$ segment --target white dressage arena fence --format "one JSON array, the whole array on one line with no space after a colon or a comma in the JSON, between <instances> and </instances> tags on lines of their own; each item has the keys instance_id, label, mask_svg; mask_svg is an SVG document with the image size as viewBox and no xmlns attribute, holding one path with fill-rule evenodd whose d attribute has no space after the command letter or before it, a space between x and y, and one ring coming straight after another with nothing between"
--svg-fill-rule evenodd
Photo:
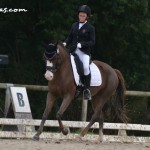
<instances>
[{"instance_id":1,"label":"white dressage arena fence","mask_svg":"<svg viewBox=\"0 0 150 150\"><path fill-rule=\"evenodd\" d=\"M0 118L0 127L1 125L2 129L0 132L0 138L31 138L34 136L35 132L34 127L40 125L41 120L32 119L32 116L30 108L29 110L30 104L29 105L28 102L27 94L25 89L41 91L47 91L47 86L22 85L9 85L10 90L9 88L8 90L8 84L0 83L0 88L5 89L6 89L6 101L5 114L9 114L8 112L10 109L10 104L13 105L13 109L15 116L13 116L17 119L9 119L9 116L5 116L5 118ZM113 123L104 123L104 130L118 130L118 134L114 135L104 135L104 141L113 142L150 142L150 125L135 124ZM83 106L84 110L82 118L82 121L64 121L64 125L69 128L75 128L80 129L85 127L88 123L89 122L83 121L87 119L86 118L87 105L87 101L83 101ZM70 133L66 136L65 136L61 133L47 132L43 132L40 137L40 138L49 139L53 138L56 139L74 139L78 134L74 133ZM127 90L126 95L131 96L133 96L150 97L150 92L128 91ZM128 136L126 132L127 131L134 131L148 132L147 137L137 136ZM50 127L51 128L55 127L59 128L59 123L55 120L47 120L45 124L46 127ZM94 134L93 132L85 136L85 140L94 140L98 139L98 134ZM18 127L18 130L14 131L10 131L8 130L2 131L4 126L14 126L14 125ZM96 123L91 127L93 130L97 130L99 127L98 123ZM18 87L19 87L16 91L16 88L11 88L11 86ZM27 111L23 109L28 105ZM21 130L19 130L19 127L21 127ZM25 87L25 88L21 88L21 87Z\"/></svg>"},{"instance_id":2,"label":"white dressage arena fence","mask_svg":"<svg viewBox=\"0 0 150 150\"><path fill-rule=\"evenodd\" d=\"M120 132L122 131L133 130L137 131L141 131L150 132L150 125L133 124L115 123L104 123L104 129L113 130L118 130L118 134L116 135L104 135L104 141L107 142L138 142L143 143L141 142L148 143L150 142L150 137L145 137L131 136L127 136L126 132ZM3 125L24 125L26 130L22 131L24 132L14 131L0 131L0 138L31 138L34 136L35 132L32 131L30 127L33 126L39 126L41 121L42 120L28 119L8 119L0 118L0 124ZM43 132L40 137L40 138L45 139L52 139L50 138L59 139L73 139L79 134L71 133L70 133L66 136L61 133L47 132ZM89 122L77 121L64 121L64 125L69 128L84 128L88 123ZM54 120L47 120L44 126L47 127L59 127L58 121ZM84 139L87 140L94 140L98 139L98 134L90 133L91 134L87 134ZM96 123L90 128L94 129L98 129L99 128L99 124L97 123ZM124 134L119 134L122 133Z\"/></svg>"}]
</instances>

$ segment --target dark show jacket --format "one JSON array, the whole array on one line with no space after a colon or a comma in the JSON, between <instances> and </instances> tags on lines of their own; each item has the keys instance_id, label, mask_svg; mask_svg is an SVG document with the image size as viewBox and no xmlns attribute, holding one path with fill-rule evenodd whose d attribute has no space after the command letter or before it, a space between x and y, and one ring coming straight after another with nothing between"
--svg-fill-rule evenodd
<instances>
[{"instance_id":1,"label":"dark show jacket","mask_svg":"<svg viewBox=\"0 0 150 150\"><path fill-rule=\"evenodd\" d=\"M81 43L81 47L80 50L89 55L90 55L90 49L93 45L94 47L95 41L95 30L94 25L93 27L90 23L86 22L79 30L79 22L75 22L75 24L74 22L71 28L71 30L68 37L65 41L66 42L66 46L70 47L70 52L74 52L75 51L77 47L77 43Z\"/></svg>"}]
</instances>

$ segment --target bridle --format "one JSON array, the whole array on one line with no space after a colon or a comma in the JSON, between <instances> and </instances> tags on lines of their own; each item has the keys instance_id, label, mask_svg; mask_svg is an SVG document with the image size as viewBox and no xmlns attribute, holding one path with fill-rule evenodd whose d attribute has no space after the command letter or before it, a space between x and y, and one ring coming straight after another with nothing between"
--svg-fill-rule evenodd
<instances>
[{"instance_id":1,"label":"bridle","mask_svg":"<svg viewBox=\"0 0 150 150\"><path fill-rule=\"evenodd\" d=\"M59 68L61 64L59 62L60 57L59 56L59 49L58 49L55 51L50 53L51 57L49 59L45 54L44 52L44 59L47 61L51 61L49 62L56 60L56 62L54 66L46 66L46 70L51 71L49 72L55 73Z\"/></svg>"}]
</instances>

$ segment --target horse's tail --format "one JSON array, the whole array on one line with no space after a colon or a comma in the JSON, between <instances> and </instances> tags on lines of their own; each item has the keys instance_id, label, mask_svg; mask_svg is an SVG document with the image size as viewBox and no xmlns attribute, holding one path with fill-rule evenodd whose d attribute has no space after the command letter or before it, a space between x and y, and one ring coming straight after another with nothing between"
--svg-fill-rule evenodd
<instances>
[{"instance_id":1,"label":"horse's tail","mask_svg":"<svg viewBox=\"0 0 150 150\"><path fill-rule=\"evenodd\" d=\"M117 99L115 109L116 114L118 118L122 121L126 123L128 120L128 118L126 114L127 110L126 111L125 98L125 93L126 91L125 82L124 78L122 74L119 70L115 69L114 69L118 77L119 81L118 86L116 91L117 97Z\"/></svg>"}]
</instances>

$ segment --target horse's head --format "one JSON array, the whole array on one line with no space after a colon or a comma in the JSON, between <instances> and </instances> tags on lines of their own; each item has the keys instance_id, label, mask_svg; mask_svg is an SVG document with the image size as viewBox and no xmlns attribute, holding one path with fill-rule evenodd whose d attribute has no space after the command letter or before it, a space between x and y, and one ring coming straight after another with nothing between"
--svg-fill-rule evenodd
<instances>
[{"instance_id":1,"label":"horse's head","mask_svg":"<svg viewBox=\"0 0 150 150\"><path fill-rule=\"evenodd\" d=\"M48 80L52 80L55 72L56 72L59 66L58 59L59 61L59 49L57 48L57 44L50 44L47 46L43 46L45 47L44 58L46 62L46 69L45 78Z\"/></svg>"}]
</instances>

